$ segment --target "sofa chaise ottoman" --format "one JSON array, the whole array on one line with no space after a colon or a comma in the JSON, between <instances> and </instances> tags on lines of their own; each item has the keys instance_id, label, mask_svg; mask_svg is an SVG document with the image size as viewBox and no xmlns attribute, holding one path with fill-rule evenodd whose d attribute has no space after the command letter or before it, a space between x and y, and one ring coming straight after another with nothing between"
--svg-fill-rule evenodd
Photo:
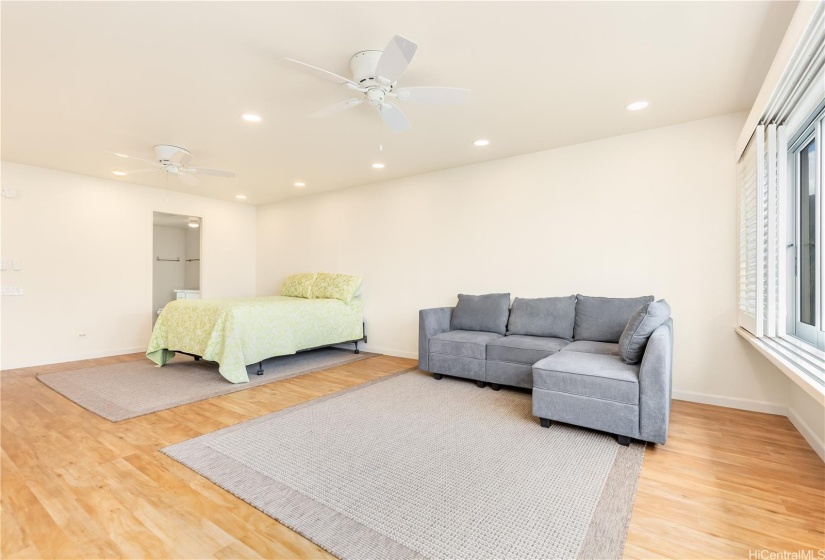
<instances>
[{"instance_id":1,"label":"sofa chaise ottoman","mask_svg":"<svg viewBox=\"0 0 825 560\"><path fill-rule=\"evenodd\" d=\"M670 411L673 338L669 307L665 301L654 302L652 296L636 298L603 298L583 296L532 299L516 298L510 309L510 294L489 294L482 296L459 295L458 306L420 310L419 320L419 367L440 379L444 375L473 379L481 388L488 384L496 391L503 385L532 389L533 411L543 427L549 427L553 420L616 434L619 444L628 445L631 438L665 444Z\"/></svg>"}]
</instances>

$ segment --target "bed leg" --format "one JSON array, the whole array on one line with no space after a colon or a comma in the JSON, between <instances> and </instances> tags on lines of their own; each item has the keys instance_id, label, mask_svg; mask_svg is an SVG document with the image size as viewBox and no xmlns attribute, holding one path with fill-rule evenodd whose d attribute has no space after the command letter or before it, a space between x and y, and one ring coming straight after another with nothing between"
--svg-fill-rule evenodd
<instances>
[{"instance_id":1,"label":"bed leg","mask_svg":"<svg viewBox=\"0 0 825 560\"><path fill-rule=\"evenodd\" d=\"M358 341L354 341L355 348L354 353L355 354L359 354L360 352L360 350L358 348Z\"/></svg>"},{"instance_id":2,"label":"bed leg","mask_svg":"<svg viewBox=\"0 0 825 560\"><path fill-rule=\"evenodd\" d=\"M262 362L259 362L259 367L257 371L256 372L257 375L263 375L264 371L262 366Z\"/></svg>"}]
</instances>

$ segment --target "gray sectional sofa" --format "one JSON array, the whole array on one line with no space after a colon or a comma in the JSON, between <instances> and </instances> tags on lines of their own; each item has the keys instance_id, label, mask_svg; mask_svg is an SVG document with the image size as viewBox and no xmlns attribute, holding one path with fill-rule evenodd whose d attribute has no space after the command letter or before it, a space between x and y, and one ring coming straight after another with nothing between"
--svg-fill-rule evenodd
<instances>
[{"instance_id":1,"label":"gray sectional sofa","mask_svg":"<svg viewBox=\"0 0 825 560\"><path fill-rule=\"evenodd\" d=\"M532 389L533 413L545 428L554 420L615 434L620 444L628 445L631 438L658 443L666 442L671 398L673 325L668 304L663 300L655 302L652 296L637 298L606 298L578 296L530 299L516 298L510 308L510 294L489 294L481 296L459 295L458 306L420 310L419 319L419 367L440 379L445 375L475 380L479 388L488 384L496 391L503 385Z\"/></svg>"}]
</instances>

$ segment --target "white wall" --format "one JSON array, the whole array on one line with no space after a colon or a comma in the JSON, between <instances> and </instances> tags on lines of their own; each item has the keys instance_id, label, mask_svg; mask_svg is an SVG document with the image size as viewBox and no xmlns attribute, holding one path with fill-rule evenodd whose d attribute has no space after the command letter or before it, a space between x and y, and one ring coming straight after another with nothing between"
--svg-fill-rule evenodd
<instances>
[{"instance_id":1,"label":"white wall","mask_svg":"<svg viewBox=\"0 0 825 560\"><path fill-rule=\"evenodd\" d=\"M0 364L4 369L145 350L151 330L149 309L152 299L152 247L153 211L200 216L204 224L201 288L205 297L251 296L255 294L255 207L5 162L0 169L1 184L19 190L17 199L0 199L1 258L21 260L22 271L7 270L0 275L1 284L24 286L25 296L2 296Z\"/></svg>"},{"instance_id":2,"label":"white wall","mask_svg":"<svg viewBox=\"0 0 825 560\"><path fill-rule=\"evenodd\" d=\"M185 234L185 277L184 284L185 289L198 290L200 287L200 261L195 259L200 259L200 240L202 228L193 229L187 228Z\"/></svg>"},{"instance_id":3,"label":"white wall","mask_svg":"<svg viewBox=\"0 0 825 560\"><path fill-rule=\"evenodd\" d=\"M181 228L169 227L154 225L153 230L153 277L152 288L153 294L151 314L154 323L157 317L157 311L175 298L175 289L184 289L186 270L186 251L188 238L185 231ZM170 260L157 261L157 257ZM176 257L180 261L173 261Z\"/></svg>"},{"instance_id":4,"label":"white wall","mask_svg":"<svg viewBox=\"0 0 825 560\"><path fill-rule=\"evenodd\" d=\"M825 461L825 408L802 388L789 380L789 386L788 417L811 445L821 458Z\"/></svg>"},{"instance_id":5,"label":"white wall","mask_svg":"<svg viewBox=\"0 0 825 560\"><path fill-rule=\"evenodd\" d=\"M415 358L417 351L418 309L455 304L457 293L509 292L522 297L557 296L578 293L603 296L634 296L652 294L671 302L675 324L674 388L676 396L784 414L788 396L788 379L734 332L737 240L734 147L745 113L718 117L634 134L258 207L258 294L274 294L287 274L302 271L333 271L365 275L364 301L370 350Z\"/></svg>"}]
</instances>

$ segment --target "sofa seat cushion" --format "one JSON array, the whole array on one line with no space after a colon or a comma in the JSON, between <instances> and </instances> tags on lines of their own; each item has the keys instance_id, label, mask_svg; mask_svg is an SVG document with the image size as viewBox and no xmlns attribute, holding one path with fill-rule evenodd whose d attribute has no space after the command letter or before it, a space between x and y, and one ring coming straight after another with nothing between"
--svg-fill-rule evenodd
<instances>
[{"instance_id":1,"label":"sofa seat cushion","mask_svg":"<svg viewBox=\"0 0 825 560\"><path fill-rule=\"evenodd\" d=\"M496 333L476 331L454 330L434 336L429 339L429 352L436 353L473 358L484 360L486 357L486 346L490 342L503 337L502 335Z\"/></svg>"},{"instance_id":2,"label":"sofa seat cushion","mask_svg":"<svg viewBox=\"0 0 825 560\"><path fill-rule=\"evenodd\" d=\"M487 347L486 360L532 365L550 355L559 351L569 343L565 340L558 338L518 335L511 335L491 341Z\"/></svg>"},{"instance_id":3,"label":"sofa seat cushion","mask_svg":"<svg viewBox=\"0 0 825 560\"><path fill-rule=\"evenodd\" d=\"M619 344L606 342L582 341L575 341L563 348L563 351L568 351L595 354L599 354L619 356Z\"/></svg>"},{"instance_id":4,"label":"sofa seat cushion","mask_svg":"<svg viewBox=\"0 0 825 560\"><path fill-rule=\"evenodd\" d=\"M633 405L639 405L639 366L624 363L618 356L563 351L552 355L533 365L533 379L534 387L559 392Z\"/></svg>"}]
</instances>

